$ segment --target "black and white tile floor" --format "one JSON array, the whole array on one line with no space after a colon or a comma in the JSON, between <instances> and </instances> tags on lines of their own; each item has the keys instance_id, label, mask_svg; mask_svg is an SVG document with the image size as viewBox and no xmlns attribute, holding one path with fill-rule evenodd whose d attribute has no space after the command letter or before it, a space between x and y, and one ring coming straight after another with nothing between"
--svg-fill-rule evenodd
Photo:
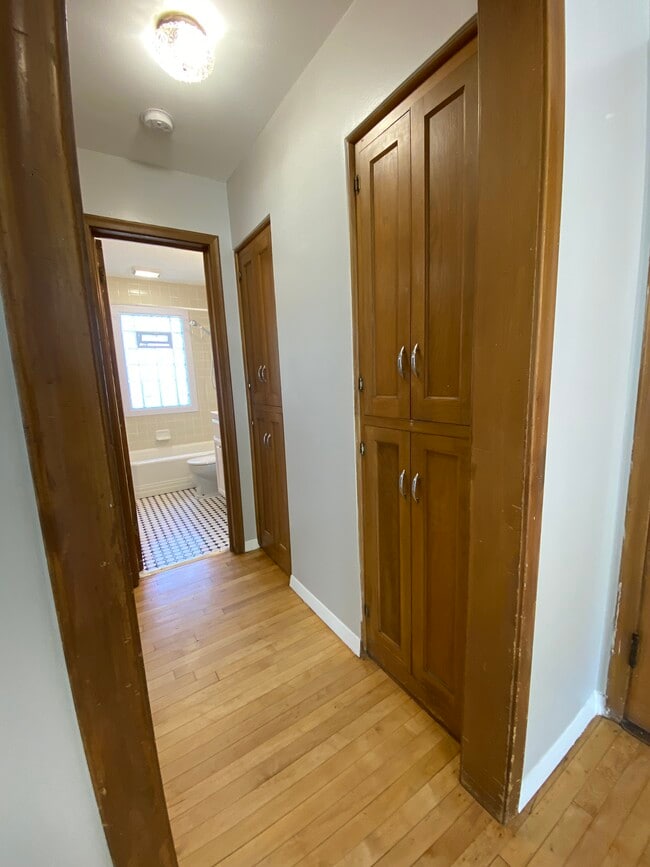
<instances>
[{"instance_id":1,"label":"black and white tile floor","mask_svg":"<svg viewBox=\"0 0 650 867\"><path fill-rule=\"evenodd\" d=\"M221 496L199 498L194 488L137 499L137 509L144 570L149 571L195 558L207 553L228 549L229 543L226 502Z\"/></svg>"}]
</instances>

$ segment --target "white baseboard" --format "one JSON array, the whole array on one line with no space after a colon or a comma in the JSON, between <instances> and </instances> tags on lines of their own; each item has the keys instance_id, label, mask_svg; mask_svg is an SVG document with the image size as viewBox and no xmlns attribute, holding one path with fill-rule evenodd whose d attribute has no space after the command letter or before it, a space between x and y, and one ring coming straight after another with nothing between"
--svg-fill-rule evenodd
<instances>
[{"instance_id":1,"label":"white baseboard","mask_svg":"<svg viewBox=\"0 0 650 867\"><path fill-rule=\"evenodd\" d=\"M293 575L291 574L289 586L340 639L346 644L355 655L360 656L361 646L360 638L356 635L308 589Z\"/></svg>"},{"instance_id":2,"label":"white baseboard","mask_svg":"<svg viewBox=\"0 0 650 867\"><path fill-rule=\"evenodd\" d=\"M245 541L245 552L247 553L259 549L259 543L257 539L251 539Z\"/></svg>"},{"instance_id":3,"label":"white baseboard","mask_svg":"<svg viewBox=\"0 0 650 867\"><path fill-rule=\"evenodd\" d=\"M519 805L519 811L523 810L526 805L556 768L585 730L591 720L605 712L605 703L604 696L595 690L572 721L535 765L525 774L522 780Z\"/></svg>"}]
</instances>

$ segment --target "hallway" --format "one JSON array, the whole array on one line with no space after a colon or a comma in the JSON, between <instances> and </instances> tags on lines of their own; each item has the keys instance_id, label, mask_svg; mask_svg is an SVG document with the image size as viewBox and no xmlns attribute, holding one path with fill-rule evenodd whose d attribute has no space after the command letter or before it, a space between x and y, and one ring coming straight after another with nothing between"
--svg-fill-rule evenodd
<instances>
[{"instance_id":1,"label":"hallway","mask_svg":"<svg viewBox=\"0 0 650 867\"><path fill-rule=\"evenodd\" d=\"M287 586L287 578L261 551L242 556L222 554L143 579L136 595L157 743L174 838L182 867L217 864L248 865L334 864L365 865L458 864L499 865L650 865L650 750L606 720L595 721L523 814L506 830L493 821L458 783L458 745L372 661L357 659Z\"/></svg>"}]
</instances>

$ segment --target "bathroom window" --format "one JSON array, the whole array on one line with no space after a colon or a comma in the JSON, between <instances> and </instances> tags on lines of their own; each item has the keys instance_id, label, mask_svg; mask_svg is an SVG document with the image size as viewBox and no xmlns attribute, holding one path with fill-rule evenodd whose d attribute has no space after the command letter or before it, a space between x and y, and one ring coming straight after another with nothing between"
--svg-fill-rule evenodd
<instances>
[{"instance_id":1,"label":"bathroom window","mask_svg":"<svg viewBox=\"0 0 650 867\"><path fill-rule=\"evenodd\" d=\"M138 415L196 411L196 393L192 365L187 318L176 310L151 307L113 306L113 316L125 415Z\"/></svg>"}]
</instances>

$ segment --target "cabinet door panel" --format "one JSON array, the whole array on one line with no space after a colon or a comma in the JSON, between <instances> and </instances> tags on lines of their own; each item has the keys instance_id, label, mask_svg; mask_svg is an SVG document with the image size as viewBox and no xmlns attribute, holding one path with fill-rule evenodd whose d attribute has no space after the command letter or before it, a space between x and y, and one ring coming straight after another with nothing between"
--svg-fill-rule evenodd
<instances>
[{"instance_id":1,"label":"cabinet door panel","mask_svg":"<svg viewBox=\"0 0 650 867\"><path fill-rule=\"evenodd\" d=\"M255 407L252 430L254 468L254 479L258 540L263 549L286 573L290 575L291 564L284 439L282 415L280 411L272 408Z\"/></svg>"},{"instance_id":2,"label":"cabinet door panel","mask_svg":"<svg viewBox=\"0 0 650 867\"><path fill-rule=\"evenodd\" d=\"M416 369L412 379L412 417L419 419L461 424L470 424L472 312L475 281L478 110L477 97L477 63L475 54L433 86L412 108L413 253L412 340L417 349L415 360Z\"/></svg>"},{"instance_id":3,"label":"cabinet door panel","mask_svg":"<svg viewBox=\"0 0 650 867\"><path fill-rule=\"evenodd\" d=\"M419 474L412 511L413 670L416 678L428 696L428 704L454 734L459 735L461 723L467 589L469 470L469 441L454 438L416 434L411 439L411 467L413 475Z\"/></svg>"},{"instance_id":4,"label":"cabinet door panel","mask_svg":"<svg viewBox=\"0 0 650 867\"><path fill-rule=\"evenodd\" d=\"M241 310L248 384L252 403L262 405L281 406L281 388L279 366L276 313L270 226L266 226L237 254L239 277Z\"/></svg>"},{"instance_id":5,"label":"cabinet door panel","mask_svg":"<svg viewBox=\"0 0 650 867\"><path fill-rule=\"evenodd\" d=\"M410 173L410 118L407 112L356 155L361 189L357 198L360 372L365 382L361 398L364 413L375 416L408 418L410 413L410 389L408 367L408 353L410 341L410 222L411 196Z\"/></svg>"},{"instance_id":6,"label":"cabinet door panel","mask_svg":"<svg viewBox=\"0 0 650 867\"><path fill-rule=\"evenodd\" d=\"M364 546L365 602L368 608L366 624L367 628L366 639L369 653L397 677L410 670L411 638L410 565L410 508L408 496L409 470L409 432L367 426L364 433L366 450L363 460L364 512ZM400 492L400 476L404 482Z\"/></svg>"}]
</instances>

